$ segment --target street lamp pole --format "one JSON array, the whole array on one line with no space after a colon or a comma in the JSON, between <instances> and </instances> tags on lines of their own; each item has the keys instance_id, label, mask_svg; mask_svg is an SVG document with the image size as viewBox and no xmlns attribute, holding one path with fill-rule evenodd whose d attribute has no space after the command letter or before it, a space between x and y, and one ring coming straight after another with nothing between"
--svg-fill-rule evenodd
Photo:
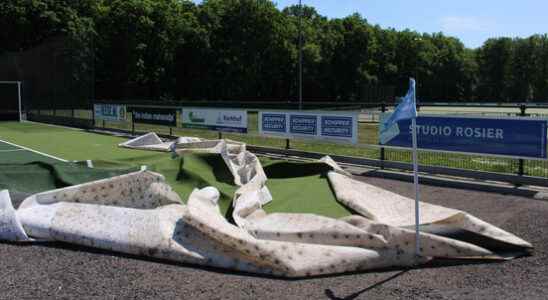
<instances>
[{"instance_id":1,"label":"street lamp pole","mask_svg":"<svg viewBox=\"0 0 548 300\"><path fill-rule=\"evenodd\" d=\"M299 0L299 18L298 23L299 29L298 27L299 33L299 110L302 110L303 106L302 100L303 86L302 87L303 81L303 65L302 67L303 61L302 47L303 42L302 27L302 21L303 13L302 0Z\"/></svg>"}]
</instances>

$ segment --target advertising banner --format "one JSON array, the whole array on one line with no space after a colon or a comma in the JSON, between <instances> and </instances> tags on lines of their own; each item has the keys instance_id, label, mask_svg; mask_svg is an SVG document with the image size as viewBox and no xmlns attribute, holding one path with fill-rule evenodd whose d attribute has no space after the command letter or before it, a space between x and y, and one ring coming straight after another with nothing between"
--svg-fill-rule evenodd
<instances>
[{"instance_id":1,"label":"advertising banner","mask_svg":"<svg viewBox=\"0 0 548 300\"><path fill-rule=\"evenodd\" d=\"M547 120L519 118L494 118L450 116L418 116L417 121L417 134L418 148L436 150L456 152L500 155L531 158L547 158ZM411 120L403 120L389 130L379 134L382 145L402 147L411 147L412 142L411 129ZM383 131L382 124L379 131ZM386 113L383 118L389 117Z\"/></svg>"},{"instance_id":2,"label":"advertising banner","mask_svg":"<svg viewBox=\"0 0 548 300\"><path fill-rule=\"evenodd\" d=\"M223 109L197 108L182 108L181 115L182 127L187 128L192 128L205 129L217 131L247 133L248 124L247 117L247 111L243 110Z\"/></svg>"},{"instance_id":3,"label":"advertising banner","mask_svg":"<svg viewBox=\"0 0 548 300\"><path fill-rule=\"evenodd\" d=\"M115 122L124 121L126 120L126 108L124 105L104 104L94 104L94 115L96 120L102 120Z\"/></svg>"},{"instance_id":4,"label":"advertising banner","mask_svg":"<svg viewBox=\"0 0 548 300\"><path fill-rule=\"evenodd\" d=\"M259 114L259 133L265 135L272 135L290 137L296 137L329 140L353 143L357 143L357 137L358 133L357 126L358 116L357 112L304 112L300 111L282 112L266 112L261 111Z\"/></svg>"},{"instance_id":5,"label":"advertising banner","mask_svg":"<svg viewBox=\"0 0 548 300\"><path fill-rule=\"evenodd\" d=\"M133 107L129 108L131 109L133 116L133 121L136 123L140 123L160 125L175 127L177 126L176 117L176 109L164 108Z\"/></svg>"}]
</instances>

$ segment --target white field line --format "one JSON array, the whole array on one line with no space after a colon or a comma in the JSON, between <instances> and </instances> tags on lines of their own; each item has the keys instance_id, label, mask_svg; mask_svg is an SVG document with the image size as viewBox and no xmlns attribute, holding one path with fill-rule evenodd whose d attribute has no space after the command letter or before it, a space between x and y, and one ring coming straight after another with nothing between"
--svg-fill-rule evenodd
<instances>
[{"instance_id":1,"label":"white field line","mask_svg":"<svg viewBox=\"0 0 548 300\"><path fill-rule=\"evenodd\" d=\"M68 162L68 161L55 156L51 155L35 150L31 149L27 147L22 146L0 139L0 142L8 144L12 146L20 148L37 154L54 159L60 161L64 162Z\"/></svg>"}]
</instances>

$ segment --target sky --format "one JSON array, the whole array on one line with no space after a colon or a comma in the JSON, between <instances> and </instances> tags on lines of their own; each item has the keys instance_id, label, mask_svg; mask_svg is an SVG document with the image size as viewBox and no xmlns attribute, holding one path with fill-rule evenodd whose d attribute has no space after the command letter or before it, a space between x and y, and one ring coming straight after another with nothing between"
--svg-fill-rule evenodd
<instances>
[{"instance_id":1,"label":"sky","mask_svg":"<svg viewBox=\"0 0 548 300\"><path fill-rule=\"evenodd\" d=\"M378 24L384 28L392 27L399 30L408 29L426 33L441 32L447 35L457 37L468 47L473 48L481 46L487 38L504 36L511 37L526 37L536 33L548 33L548 0L413 0L302 0L303 4L315 7L320 14L332 18L340 18L358 12L372 24ZM272 0L281 8L298 3L298 0Z\"/></svg>"},{"instance_id":2,"label":"sky","mask_svg":"<svg viewBox=\"0 0 548 300\"><path fill-rule=\"evenodd\" d=\"M512 37L526 37L536 33L548 33L548 0L456 0L450 1L442 0L307 0L302 0L304 4L313 6L323 15L333 18L344 17L357 11L371 23L402 30L407 28L420 32L442 32L448 35L458 37L467 46L473 48L481 46L485 40L491 37L507 36ZM298 2L298 0L275 0L279 7L284 7Z\"/></svg>"}]
</instances>

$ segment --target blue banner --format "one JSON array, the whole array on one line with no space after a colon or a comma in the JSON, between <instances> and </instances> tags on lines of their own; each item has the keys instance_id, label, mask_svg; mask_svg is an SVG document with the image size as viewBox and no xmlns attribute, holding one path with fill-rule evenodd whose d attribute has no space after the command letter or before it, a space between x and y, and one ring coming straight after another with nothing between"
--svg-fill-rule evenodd
<instances>
[{"instance_id":1,"label":"blue banner","mask_svg":"<svg viewBox=\"0 0 548 300\"><path fill-rule=\"evenodd\" d=\"M435 150L470 153L501 155L531 158L547 158L547 121L530 119L505 119L462 117L450 117L418 116L417 121L417 134L418 148ZM411 120L401 120L381 143L388 146L411 147L412 142L411 129Z\"/></svg>"},{"instance_id":2,"label":"blue banner","mask_svg":"<svg viewBox=\"0 0 548 300\"><path fill-rule=\"evenodd\" d=\"M274 113L263 113L262 116L262 121L260 125L261 126L260 131L272 132L285 133L286 131L286 114Z\"/></svg>"},{"instance_id":3,"label":"blue banner","mask_svg":"<svg viewBox=\"0 0 548 300\"><path fill-rule=\"evenodd\" d=\"M295 115L291 114L290 117L290 126L289 131L291 134L295 134L316 135L317 133L317 116L311 115Z\"/></svg>"},{"instance_id":4,"label":"blue banner","mask_svg":"<svg viewBox=\"0 0 548 300\"><path fill-rule=\"evenodd\" d=\"M340 142L351 143L356 144L358 139L358 112L346 112L300 111L281 111L267 112L259 111L259 131L261 135L266 135L283 136L289 138L307 138Z\"/></svg>"},{"instance_id":5,"label":"blue banner","mask_svg":"<svg viewBox=\"0 0 548 300\"><path fill-rule=\"evenodd\" d=\"M115 122L120 121L126 121L126 108L124 105L106 104L94 104L94 118L97 120L102 120Z\"/></svg>"},{"instance_id":6,"label":"blue banner","mask_svg":"<svg viewBox=\"0 0 548 300\"><path fill-rule=\"evenodd\" d=\"M321 121L322 135L325 136L335 137L352 138L353 136L353 117L328 116L322 116Z\"/></svg>"}]
</instances>

